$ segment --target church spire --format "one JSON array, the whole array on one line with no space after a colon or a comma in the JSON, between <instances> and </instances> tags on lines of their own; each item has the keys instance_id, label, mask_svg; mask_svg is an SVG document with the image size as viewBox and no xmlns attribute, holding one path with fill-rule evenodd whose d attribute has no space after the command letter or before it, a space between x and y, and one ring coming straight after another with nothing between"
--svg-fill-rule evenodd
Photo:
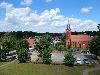
<instances>
[{"instance_id":1,"label":"church spire","mask_svg":"<svg viewBox=\"0 0 100 75\"><path fill-rule=\"evenodd\" d=\"M67 31L69 29L67 24Z\"/></svg>"},{"instance_id":2,"label":"church spire","mask_svg":"<svg viewBox=\"0 0 100 75\"><path fill-rule=\"evenodd\" d=\"M68 19L67 30L71 30L69 21Z\"/></svg>"}]
</instances>

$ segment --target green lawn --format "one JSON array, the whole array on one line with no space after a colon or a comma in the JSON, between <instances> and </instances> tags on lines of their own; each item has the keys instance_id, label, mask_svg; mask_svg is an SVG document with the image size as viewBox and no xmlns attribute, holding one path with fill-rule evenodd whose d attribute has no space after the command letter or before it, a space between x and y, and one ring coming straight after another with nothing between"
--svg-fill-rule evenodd
<instances>
[{"instance_id":1,"label":"green lawn","mask_svg":"<svg viewBox=\"0 0 100 75\"><path fill-rule=\"evenodd\" d=\"M100 75L100 70L97 70L89 72L89 75ZM97 60L99 64L100 64L100 60Z\"/></svg>"},{"instance_id":2,"label":"green lawn","mask_svg":"<svg viewBox=\"0 0 100 75\"><path fill-rule=\"evenodd\" d=\"M84 66L79 66L69 67L62 65L49 65L39 64L27 63L19 64L15 62L16 63L12 63L6 66L0 68L0 75L82 75L82 70L87 68L91 68L90 67Z\"/></svg>"}]
</instances>

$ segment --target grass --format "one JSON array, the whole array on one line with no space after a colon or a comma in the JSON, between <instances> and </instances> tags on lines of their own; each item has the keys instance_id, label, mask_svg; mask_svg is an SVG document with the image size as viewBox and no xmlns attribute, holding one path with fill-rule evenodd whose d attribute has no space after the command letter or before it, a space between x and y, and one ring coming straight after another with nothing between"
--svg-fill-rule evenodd
<instances>
[{"instance_id":1,"label":"grass","mask_svg":"<svg viewBox=\"0 0 100 75\"><path fill-rule=\"evenodd\" d=\"M47 65L41 64L27 63L22 63L18 64L17 60L16 62L10 64L2 67L0 67L0 75L82 75L84 69L90 68L94 67L90 65L82 65L78 66L70 67L63 65ZM0 65L7 63L8 62L0 62ZM93 75L100 75L100 73L95 74L93 71L94 74ZM93 74L89 74L91 75Z\"/></svg>"},{"instance_id":2,"label":"grass","mask_svg":"<svg viewBox=\"0 0 100 75\"><path fill-rule=\"evenodd\" d=\"M0 75L82 75L82 71L83 69L92 68L88 66L78 66L70 67L62 65L50 65L38 64L28 63L24 63L18 64L17 62L13 62L15 63L12 63L4 67L1 67L0 70Z\"/></svg>"},{"instance_id":3,"label":"grass","mask_svg":"<svg viewBox=\"0 0 100 75\"><path fill-rule=\"evenodd\" d=\"M0 62L0 66L4 64L9 63L7 62Z\"/></svg>"},{"instance_id":4,"label":"grass","mask_svg":"<svg viewBox=\"0 0 100 75\"><path fill-rule=\"evenodd\" d=\"M100 75L100 70L95 70L97 71L93 71L89 72L89 75Z\"/></svg>"}]
</instances>

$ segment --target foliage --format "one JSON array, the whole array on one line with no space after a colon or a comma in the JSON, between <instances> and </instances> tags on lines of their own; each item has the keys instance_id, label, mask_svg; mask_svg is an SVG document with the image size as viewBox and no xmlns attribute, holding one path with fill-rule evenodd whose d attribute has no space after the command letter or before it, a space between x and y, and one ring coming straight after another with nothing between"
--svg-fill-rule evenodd
<instances>
[{"instance_id":1,"label":"foliage","mask_svg":"<svg viewBox=\"0 0 100 75\"><path fill-rule=\"evenodd\" d=\"M74 57L71 53L67 54L66 54L64 59L65 65L72 66L74 65L76 59Z\"/></svg>"},{"instance_id":2,"label":"foliage","mask_svg":"<svg viewBox=\"0 0 100 75\"><path fill-rule=\"evenodd\" d=\"M21 39L16 42L17 49L24 48L28 50L29 46L28 45L28 41L27 43L26 39Z\"/></svg>"},{"instance_id":3,"label":"foliage","mask_svg":"<svg viewBox=\"0 0 100 75\"><path fill-rule=\"evenodd\" d=\"M58 45L58 51L66 51L66 47L64 45L60 45L59 47Z\"/></svg>"},{"instance_id":4,"label":"foliage","mask_svg":"<svg viewBox=\"0 0 100 75\"><path fill-rule=\"evenodd\" d=\"M39 51L38 52L42 55L45 49L48 49L50 45L51 40L51 36L47 35L46 35L42 36L42 37L37 44L36 43L35 49Z\"/></svg>"},{"instance_id":5,"label":"foliage","mask_svg":"<svg viewBox=\"0 0 100 75\"><path fill-rule=\"evenodd\" d=\"M43 36L42 37L39 41L35 47L35 49L39 52L41 57L42 57L44 65L45 64L49 64L51 61L51 54L50 56L51 51L50 46L52 39L53 38L49 35L46 34Z\"/></svg>"},{"instance_id":6,"label":"foliage","mask_svg":"<svg viewBox=\"0 0 100 75\"><path fill-rule=\"evenodd\" d=\"M11 51L16 49L15 45L16 46L15 44L16 40L15 42L16 39L12 33L5 33L0 39L0 48L1 46L0 51L0 59L6 60L6 54L10 51Z\"/></svg>"},{"instance_id":7,"label":"foliage","mask_svg":"<svg viewBox=\"0 0 100 75\"><path fill-rule=\"evenodd\" d=\"M16 45L15 45L16 43L16 39L14 35L10 33L5 33L0 39L0 43L3 49L8 50L9 51L14 50Z\"/></svg>"},{"instance_id":8,"label":"foliage","mask_svg":"<svg viewBox=\"0 0 100 75\"><path fill-rule=\"evenodd\" d=\"M46 64L50 64L51 62L51 53L49 49L45 49L43 53L43 57L42 60L43 58L43 63Z\"/></svg>"},{"instance_id":9,"label":"foliage","mask_svg":"<svg viewBox=\"0 0 100 75\"><path fill-rule=\"evenodd\" d=\"M56 49L54 50L62 51L66 51L67 50L66 47L66 42L64 38L62 41L56 44L55 44L54 48Z\"/></svg>"},{"instance_id":10,"label":"foliage","mask_svg":"<svg viewBox=\"0 0 100 75\"><path fill-rule=\"evenodd\" d=\"M26 49L22 48L20 50L19 48L18 55L18 59L20 63L24 63L23 62L25 63L27 60L28 53Z\"/></svg>"},{"instance_id":11,"label":"foliage","mask_svg":"<svg viewBox=\"0 0 100 75\"><path fill-rule=\"evenodd\" d=\"M96 56L100 56L100 37L96 37L92 39L89 45L89 49L91 53L95 54Z\"/></svg>"},{"instance_id":12,"label":"foliage","mask_svg":"<svg viewBox=\"0 0 100 75\"><path fill-rule=\"evenodd\" d=\"M71 48L66 50L69 52L72 52L84 50L80 48Z\"/></svg>"},{"instance_id":13,"label":"foliage","mask_svg":"<svg viewBox=\"0 0 100 75\"><path fill-rule=\"evenodd\" d=\"M100 32L100 24L97 25L99 26L97 26Z\"/></svg>"},{"instance_id":14,"label":"foliage","mask_svg":"<svg viewBox=\"0 0 100 75\"><path fill-rule=\"evenodd\" d=\"M2 49L0 49L0 61L6 61L6 52L7 54L6 50Z\"/></svg>"},{"instance_id":15,"label":"foliage","mask_svg":"<svg viewBox=\"0 0 100 75\"><path fill-rule=\"evenodd\" d=\"M28 53L28 42L24 39L25 40L21 39L23 40L18 40L16 44L17 46L17 53L19 62L22 63L27 61Z\"/></svg>"}]
</instances>

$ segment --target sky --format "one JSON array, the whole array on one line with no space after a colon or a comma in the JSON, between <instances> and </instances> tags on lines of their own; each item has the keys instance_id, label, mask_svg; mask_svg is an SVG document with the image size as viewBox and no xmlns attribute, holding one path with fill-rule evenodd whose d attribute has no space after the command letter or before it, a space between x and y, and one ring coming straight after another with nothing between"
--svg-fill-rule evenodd
<instances>
[{"instance_id":1,"label":"sky","mask_svg":"<svg viewBox=\"0 0 100 75\"><path fill-rule=\"evenodd\" d=\"M6 32L13 31L25 31L42 32L50 32L54 33L65 32L66 30L66 26L68 23L69 22L71 26L72 31L96 31L98 30L97 26L99 22L100 24L100 0L0 0L0 31L8 31Z\"/></svg>"}]
</instances>

